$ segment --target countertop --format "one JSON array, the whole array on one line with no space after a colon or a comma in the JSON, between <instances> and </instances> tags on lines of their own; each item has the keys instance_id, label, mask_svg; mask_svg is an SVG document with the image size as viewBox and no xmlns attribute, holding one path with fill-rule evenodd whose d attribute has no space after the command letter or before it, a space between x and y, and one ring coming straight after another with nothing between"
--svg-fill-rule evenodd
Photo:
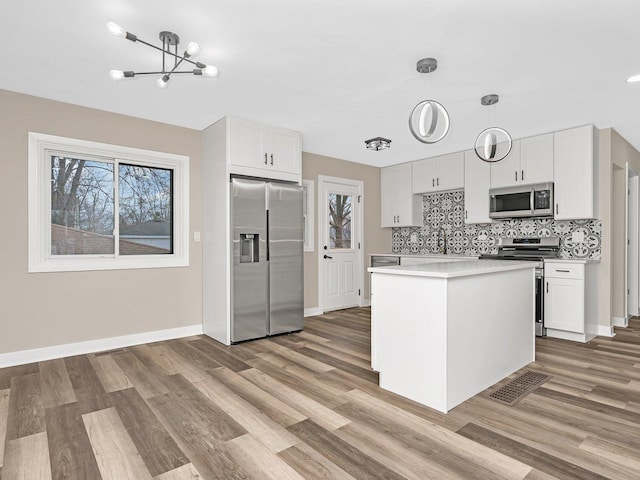
<instances>
[{"instance_id":1,"label":"countertop","mask_svg":"<svg viewBox=\"0 0 640 480\"><path fill-rule=\"evenodd\" d=\"M422 258L441 258L445 259L449 258L456 259L477 259L477 256L454 255L448 254L430 254L424 255L420 254L411 254L389 253L374 253L369 255L369 257L374 256L388 256L399 257Z\"/></svg>"},{"instance_id":2,"label":"countertop","mask_svg":"<svg viewBox=\"0 0 640 480\"><path fill-rule=\"evenodd\" d=\"M554 259L545 259L545 263L558 263L577 264L581 264L600 263L601 261L602 260L586 259L566 259L556 258Z\"/></svg>"},{"instance_id":3,"label":"countertop","mask_svg":"<svg viewBox=\"0 0 640 480\"><path fill-rule=\"evenodd\" d=\"M451 278L475 275L522 269L531 269L535 268L535 262L521 261L482 260L471 260L433 263L425 264L401 266L373 267L367 270L371 273L377 273L393 275L417 276L437 278Z\"/></svg>"}]
</instances>

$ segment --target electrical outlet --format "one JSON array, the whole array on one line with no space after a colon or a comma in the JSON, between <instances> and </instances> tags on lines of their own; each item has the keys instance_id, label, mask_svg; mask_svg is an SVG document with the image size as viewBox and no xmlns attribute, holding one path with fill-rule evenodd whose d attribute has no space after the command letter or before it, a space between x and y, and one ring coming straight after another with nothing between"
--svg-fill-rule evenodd
<instances>
[{"instance_id":1,"label":"electrical outlet","mask_svg":"<svg viewBox=\"0 0 640 480\"><path fill-rule=\"evenodd\" d=\"M583 231L574 231L576 232L572 232L572 239L573 243L581 243L585 241L585 236Z\"/></svg>"}]
</instances>

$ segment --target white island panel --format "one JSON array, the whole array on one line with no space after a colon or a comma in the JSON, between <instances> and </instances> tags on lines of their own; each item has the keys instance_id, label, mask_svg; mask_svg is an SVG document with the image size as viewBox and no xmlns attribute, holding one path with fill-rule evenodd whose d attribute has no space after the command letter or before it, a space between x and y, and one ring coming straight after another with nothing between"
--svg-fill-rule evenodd
<instances>
[{"instance_id":1,"label":"white island panel","mask_svg":"<svg viewBox=\"0 0 640 480\"><path fill-rule=\"evenodd\" d=\"M452 408L535 360L535 276L533 268L488 274L481 277L462 277L450 280L448 288L447 359L448 409Z\"/></svg>"},{"instance_id":2,"label":"white island panel","mask_svg":"<svg viewBox=\"0 0 640 480\"><path fill-rule=\"evenodd\" d=\"M380 373L380 386L445 413L450 409L533 361L535 340L534 325L535 299L535 282L534 265L530 262L503 262L491 260L480 260L463 265L447 264L396 267L373 268L372 323L372 367Z\"/></svg>"}]
</instances>

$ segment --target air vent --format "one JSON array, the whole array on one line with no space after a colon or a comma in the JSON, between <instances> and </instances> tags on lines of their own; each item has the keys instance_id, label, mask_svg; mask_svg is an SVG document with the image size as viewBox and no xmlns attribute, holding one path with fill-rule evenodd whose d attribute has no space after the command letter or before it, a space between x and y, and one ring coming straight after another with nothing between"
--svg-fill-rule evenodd
<instances>
[{"instance_id":1,"label":"air vent","mask_svg":"<svg viewBox=\"0 0 640 480\"><path fill-rule=\"evenodd\" d=\"M512 406L545 382L550 378L550 376L531 371L527 371L512 380L497 390L487 396L502 403Z\"/></svg>"}]
</instances>

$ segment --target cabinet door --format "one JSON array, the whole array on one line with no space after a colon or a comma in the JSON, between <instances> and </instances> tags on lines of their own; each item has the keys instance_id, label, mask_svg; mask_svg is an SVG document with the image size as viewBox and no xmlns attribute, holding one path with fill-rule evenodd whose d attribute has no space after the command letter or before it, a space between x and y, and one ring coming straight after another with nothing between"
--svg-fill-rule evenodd
<instances>
[{"instance_id":1,"label":"cabinet door","mask_svg":"<svg viewBox=\"0 0 640 480\"><path fill-rule=\"evenodd\" d=\"M560 220L595 218L594 163L594 133L592 125L554 133L554 187L555 219Z\"/></svg>"},{"instance_id":2,"label":"cabinet door","mask_svg":"<svg viewBox=\"0 0 640 480\"><path fill-rule=\"evenodd\" d=\"M256 168L267 169L269 166L266 146L268 133L263 125L259 123L244 119L231 117L230 130L231 143L230 148L231 164L236 165Z\"/></svg>"},{"instance_id":3,"label":"cabinet door","mask_svg":"<svg viewBox=\"0 0 640 480\"><path fill-rule=\"evenodd\" d=\"M520 162L521 166L520 177L523 184L529 184L549 182L553 182L553 162L554 158L553 143L553 133L527 138L520 140Z\"/></svg>"},{"instance_id":4,"label":"cabinet door","mask_svg":"<svg viewBox=\"0 0 640 480\"><path fill-rule=\"evenodd\" d=\"M460 152L452 154L437 157L436 182L436 191L458 190L464 188L465 168L464 152Z\"/></svg>"},{"instance_id":5,"label":"cabinet door","mask_svg":"<svg viewBox=\"0 0 640 480\"><path fill-rule=\"evenodd\" d=\"M285 129L271 127L269 131L268 159L268 166L275 170L283 172L301 174L301 135L297 132Z\"/></svg>"},{"instance_id":6,"label":"cabinet door","mask_svg":"<svg viewBox=\"0 0 640 480\"><path fill-rule=\"evenodd\" d=\"M393 166L382 168L381 173L381 210L382 214L381 223L382 227L422 226L422 195L413 195L409 187L411 185L412 163L406 163Z\"/></svg>"},{"instance_id":7,"label":"cabinet door","mask_svg":"<svg viewBox=\"0 0 640 480\"><path fill-rule=\"evenodd\" d=\"M580 280L560 278L545 278L545 304L544 309L545 315L544 322L546 328L556 329L566 331L578 333L584 333L584 281Z\"/></svg>"},{"instance_id":8,"label":"cabinet door","mask_svg":"<svg viewBox=\"0 0 640 480\"><path fill-rule=\"evenodd\" d=\"M506 187L521 184L520 147L520 141L515 139L512 143L512 150L506 158L498 162L491 163L491 188Z\"/></svg>"},{"instance_id":9,"label":"cabinet door","mask_svg":"<svg viewBox=\"0 0 640 480\"><path fill-rule=\"evenodd\" d=\"M473 150L464 152L464 183L465 223L469 224L478 223L489 223L492 221L489 217L489 192L491 176L491 165L483 161L477 156Z\"/></svg>"},{"instance_id":10,"label":"cabinet door","mask_svg":"<svg viewBox=\"0 0 640 480\"><path fill-rule=\"evenodd\" d=\"M438 157L434 157L426 159L412 162L412 172L411 185L412 193L417 194L428 193L437 191L436 183L438 163Z\"/></svg>"}]
</instances>

